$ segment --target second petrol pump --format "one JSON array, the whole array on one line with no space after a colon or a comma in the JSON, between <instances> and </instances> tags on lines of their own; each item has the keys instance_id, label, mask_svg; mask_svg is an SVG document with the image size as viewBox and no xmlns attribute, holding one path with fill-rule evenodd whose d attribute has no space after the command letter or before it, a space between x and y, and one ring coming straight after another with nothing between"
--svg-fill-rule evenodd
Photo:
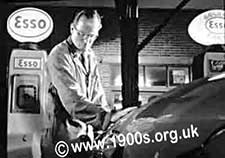
<instances>
[{"instance_id":1,"label":"second petrol pump","mask_svg":"<svg viewBox=\"0 0 225 158\"><path fill-rule=\"evenodd\" d=\"M196 42L202 45L209 47L210 48L198 56L195 57L195 63L196 67L193 67L193 71L195 80L196 78L202 77L211 76L219 73L225 71L225 11L221 9L212 9L214 10L209 10L202 13L195 17L191 22L188 28L188 32L191 38ZM219 47L221 49L215 49ZM196 71L197 70L196 74L194 71Z\"/></svg>"}]
</instances>

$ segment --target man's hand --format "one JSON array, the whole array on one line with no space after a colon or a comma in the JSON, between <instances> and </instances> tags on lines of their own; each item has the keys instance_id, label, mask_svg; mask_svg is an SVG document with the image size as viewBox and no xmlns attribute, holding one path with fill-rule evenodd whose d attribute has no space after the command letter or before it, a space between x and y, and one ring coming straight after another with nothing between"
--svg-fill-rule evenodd
<instances>
[{"instance_id":1,"label":"man's hand","mask_svg":"<svg viewBox=\"0 0 225 158\"><path fill-rule=\"evenodd\" d=\"M136 106L132 106L134 107L129 107L119 111L113 114L111 118L111 122L115 122L119 120L120 118L124 117L124 116L132 111L138 107Z\"/></svg>"}]
</instances>

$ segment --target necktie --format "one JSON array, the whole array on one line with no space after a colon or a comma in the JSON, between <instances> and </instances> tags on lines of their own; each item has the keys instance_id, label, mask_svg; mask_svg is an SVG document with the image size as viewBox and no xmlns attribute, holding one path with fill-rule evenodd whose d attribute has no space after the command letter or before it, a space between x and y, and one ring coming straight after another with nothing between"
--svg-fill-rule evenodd
<instances>
[{"instance_id":1,"label":"necktie","mask_svg":"<svg viewBox=\"0 0 225 158\"><path fill-rule=\"evenodd\" d=\"M85 69L87 73L86 74L86 80L85 80L87 88L89 85L89 68L87 55L86 57L84 53L82 53L80 57L81 62ZM87 95L88 97L88 92Z\"/></svg>"},{"instance_id":2,"label":"necktie","mask_svg":"<svg viewBox=\"0 0 225 158\"><path fill-rule=\"evenodd\" d=\"M88 68L88 60L86 56L85 56L83 52L81 55L81 63L82 63L84 67L87 72L89 71Z\"/></svg>"}]
</instances>

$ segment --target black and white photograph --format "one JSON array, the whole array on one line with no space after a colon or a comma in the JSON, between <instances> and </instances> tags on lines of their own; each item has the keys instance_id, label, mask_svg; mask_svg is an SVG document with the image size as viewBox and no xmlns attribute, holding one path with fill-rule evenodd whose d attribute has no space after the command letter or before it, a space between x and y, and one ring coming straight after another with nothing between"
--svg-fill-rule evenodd
<instances>
[{"instance_id":1,"label":"black and white photograph","mask_svg":"<svg viewBox=\"0 0 225 158\"><path fill-rule=\"evenodd\" d=\"M0 94L1 98L0 115L0 158L225 158L225 10L225 0L47 0L9 0L0 3L0 33L1 37L0 48L1 52L0 73Z\"/></svg>"}]
</instances>

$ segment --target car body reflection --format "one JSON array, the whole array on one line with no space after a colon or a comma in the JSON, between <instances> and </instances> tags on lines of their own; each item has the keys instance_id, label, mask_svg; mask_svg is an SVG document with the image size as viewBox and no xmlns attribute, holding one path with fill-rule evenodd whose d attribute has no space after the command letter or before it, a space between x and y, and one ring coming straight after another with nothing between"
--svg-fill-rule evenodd
<instances>
[{"instance_id":1,"label":"car body reflection","mask_svg":"<svg viewBox=\"0 0 225 158\"><path fill-rule=\"evenodd\" d=\"M142 134L147 133L155 141L151 142L138 144L126 145L123 147L116 146L120 149L120 156L124 158L179 158L200 158L204 157L211 158L220 158L225 157L225 151L223 148L225 144L225 72L216 76L209 78L198 79L189 84L180 86L160 96L153 98L145 105L130 112L116 122L111 130L116 131L125 135L130 132L130 133L141 132ZM175 131L179 132L176 140L175 137L169 137L169 132L165 135L165 131ZM163 134L161 141L156 142L154 137L156 132L160 132ZM189 137L187 137L187 130L196 130L195 137L192 137L193 133L189 133ZM186 137L182 135L182 130L186 130Z\"/></svg>"}]
</instances>

